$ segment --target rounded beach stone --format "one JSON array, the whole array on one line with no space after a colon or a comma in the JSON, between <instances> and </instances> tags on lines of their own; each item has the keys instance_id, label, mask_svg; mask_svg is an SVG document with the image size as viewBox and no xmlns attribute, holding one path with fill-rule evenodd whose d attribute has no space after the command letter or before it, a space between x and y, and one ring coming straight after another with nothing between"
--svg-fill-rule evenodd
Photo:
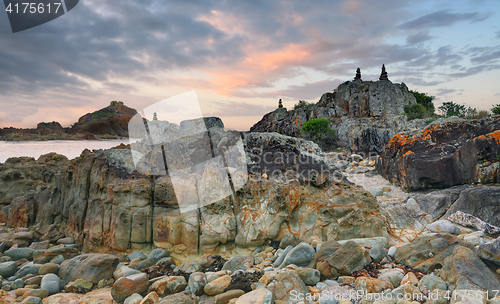
<instances>
[{"instance_id":1,"label":"rounded beach stone","mask_svg":"<svg viewBox=\"0 0 500 304\"><path fill-rule=\"evenodd\" d=\"M40 267L38 274L40 275L44 275L50 273L52 273L57 274L59 267L59 265L55 263L46 263Z\"/></svg>"}]
</instances>

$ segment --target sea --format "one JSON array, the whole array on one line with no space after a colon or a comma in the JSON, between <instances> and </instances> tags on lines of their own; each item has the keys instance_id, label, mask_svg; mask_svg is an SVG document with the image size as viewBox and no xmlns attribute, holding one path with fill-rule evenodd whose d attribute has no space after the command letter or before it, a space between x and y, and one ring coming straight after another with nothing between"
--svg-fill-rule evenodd
<instances>
[{"instance_id":1,"label":"sea","mask_svg":"<svg viewBox=\"0 0 500 304\"><path fill-rule=\"evenodd\" d=\"M81 152L86 149L92 150L107 149L118 146L122 143L125 144L129 144L129 139L117 139L115 140L62 140L40 141L0 141L0 163L4 163L9 157L19 157L23 156L34 157L36 160L41 155L53 152L64 155L70 159L80 156Z\"/></svg>"}]
</instances>

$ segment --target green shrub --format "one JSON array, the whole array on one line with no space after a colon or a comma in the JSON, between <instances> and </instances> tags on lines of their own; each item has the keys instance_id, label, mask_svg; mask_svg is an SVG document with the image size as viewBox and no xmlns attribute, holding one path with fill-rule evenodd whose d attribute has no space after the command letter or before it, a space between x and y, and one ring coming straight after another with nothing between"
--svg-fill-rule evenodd
<instances>
[{"instance_id":1,"label":"green shrub","mask_svg":"<svg viewBox=\"0 0 500 304\"><path fill-rule=\"evenodd\" d=\"M295 110L305 107L309 107L313 104L311 104L303 100L299 100L299 103L294 105L294 110Z\"/></svg>"},{"instance_id":2,"label":"green shrub","mask_svg":"<svg viewBox=\"0 0 500 304\"><path fill-rule=\"evenodd\" d=\"M496 104L498 105L495 105L492 107L491 112L495 115L500 115L500 104Z\"/></svg>"},{"instance_id":3,"label":"green shrub","mask_svg":"<svg viewBox=\"0 0 500 304\"><path fill-rule=\"evenodd\" d=\"M461 105L457 104L452 101L448 102L444 102L443 105L438 108L442 114L446 117L455 116L462 117L462 118L467 116L467 114L469 114L473 113L474 109L470 108L466 108L465 105Z\"/></svg>"},{"instance_id":4,"label":"green shrub","mask_svg":"<svg viewBox=\"0 0 500 304\"><path fill-rule=\"evenodd\" d=\"M423 105L426 109L429 114L433 114L435 110L435 108L433 102L433 101L435 97L427 95L427 93L421 93L416 91L410 90L409 92L413 94L416 99L417 103Z\"/></svg>"},{"instance_id":5,"label":"green shrub","mask_svg":"<svg viewBox=\"0 0 500 304\"><path fill-rule=\"evenodd\" d=\"M325 118L313 118L308 121L302 126L301 130L304 138L311 140L317 143L322 149L326 150L330 150L335 147L336 139L336 130L334 130L329 127L330 121Z\"/></svg>"},{"instance_id":6,"label":"green shrub","mask_svg":"<svg viewBox=\"0 0 500 304\"><path fill-rule=\"evenodd\" d=\"M404 108L405 113L409 120L418 119L424 118L428 113L428 112L424 105L418 103L414 104L406 105Z\"/></svg>"}]
</instances>

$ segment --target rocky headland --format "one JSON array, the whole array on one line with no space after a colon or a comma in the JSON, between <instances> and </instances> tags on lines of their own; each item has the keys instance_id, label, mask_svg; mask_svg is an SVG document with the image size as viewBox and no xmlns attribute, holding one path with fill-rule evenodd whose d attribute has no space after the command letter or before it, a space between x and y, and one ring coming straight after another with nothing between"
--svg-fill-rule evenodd
<instances>
[{"instance_id":1,"label":"rocky headland","mask_svg":"<svg viewBox=\"0 0 500 304\"><path fill-rule=\"evenodd\" d=\"M21 129L9 127L0 129L0 140L7 141L21 141L44 140L77 140L100 139L114 139L123 138L128 136L128 122L137 112L136 110L128 107L119 101L112 101L109 106L92 113L89 113L79 118L78 122L67 128L62 127L58 122L40 122L35 129Z\"/></svg>"},{"instance_id":2,"label":"rocky headland","mask_svg":"<svg viewBox=\"0 0 500 304\"><path fill-rule=\"evenodd\" d=\"M37 159L24 157L12 158L0 165L0 303L173 303L260 304L307 303L332 304L500 303L500 187L498 183L498 116L479 120L447 119L437 121L422 129L422 121L406 122L400 107L413 102L404 85L393 84L384 76L379 82L364 82L360 79L341 85L335 93L322 98L330 101L289 112L281 110L268 114L249 133L225 132L220 118L184 122L179 126L160 121L148 122L151 139L142 141L144 145L120 146L110 150L86 151L72 161L56 153L46 154ZM322 116L332 117L332 123L349 121L366 131L354 133L348 128L344 134L346 151L324 152L313 142L297 137L298 121ZM380 157L357 155L354 151L382 153ZM404 121L396 128L387 128L387 120ZM186 136L201 126L207 131L195 136ZM228 156L230 150L243 162L243 167ZM172 136L172 141L157 143L154 139ZM225 190L228 194L210 204L201 203L219 197ZM197 208L182 209L186 199ZM283 113L283 120L274 119Z\"/></svg>"},{"instance_id":3,"label":"rocky headland","mask_svg":"<svg viewBox=\"0 0 500 304\"><path fill-rule=\"evenodd\" d=\"M318 102L314 104L301 103L293 110L288 111L285 107L280 107L264 116L261 120L251 127L250 132L277 132L288 136L301 137L301 126L312 118L326 118L330 120L330 125L337 133L337 142L340 147L346 148L355 153L381 153L386 145L393 136L401 132L419 129L425 126L425 121L420 119L409 121L404 114L404 106L416 103L416 99L408 90L407 86L403 83L393 83L385 77L377 81L365 81L357 77L352 81L348 81L340 85L332 92L324 93Z\"/></svg>"}]
</instances>

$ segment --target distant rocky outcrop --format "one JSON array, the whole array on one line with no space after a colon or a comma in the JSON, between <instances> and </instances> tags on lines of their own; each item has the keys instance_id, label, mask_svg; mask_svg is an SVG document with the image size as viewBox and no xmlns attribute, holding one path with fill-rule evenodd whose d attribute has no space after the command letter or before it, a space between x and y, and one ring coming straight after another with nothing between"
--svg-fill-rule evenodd
<instances>
[{"instance_id":1,"label":"distant rocky outcrop","mask_svg":"<svg viewBox=\"0 0 500 304\"><path fill-rule=\"evenodd\" d=\"M404 189L409 191L430 188L442 188L460 184L473 183L491 184L496 183L500 180L499 164L500 160L500 117L494 117L477 120L468 120L455 117L436 121L421 131L405 132L395 135L386 146L377 163L377 169L384 177L393 183L397 183Z\"/></svg>"},{"instance_id":2,"label":"distant rocky outcrop","mask_svg":"<svg viewBox=\"0 0 500 304\"><path fill-rule=\"evenodd\" d=\"M364 153L375 152L380 153L393 135L405 131L421 128L426 124L421 120L407 121L404 111L405 106L416 102L415 97L408 90L405 84L392 83L386 76L377 81L364 81L357 75L354 81L348 81L342 84L332 92L323 94L319 101L315 104L301 103L293 110L289 111L285 108L279 108L267 114L251 128L249 132L277 132L285 135L297 137L301 137L301 128L304 123L313 118L328 118L333 129L337 130L338 142L340 146L349 148L353 152Z\"/></svg>"},{"instance_id":3,"label":"distant rocky outcrop","mask_svg":"<svg viewBox=\"0 0 500 304\"><path fill-rule=\"evenodd\" d=\"M0 128L0 140L43 140L66 139L89 139L102 138L106 139L128 137L128 122L137 112L136 110L128 107L121 101L112 101L109 106L97 111L83 115L71 128L63 128L59 123L54 121L48 123L42 122L38 124L36 129Z\"/></svg>"},{"instance_id":4,"label":"distant rocky outcrop","mask_svg":"<svg viewBox=\"0 0 500 304\"><path fill-rule=\"evenodd\" d=\"M164 248L171 252L195 252L200 249L211 252L225 246L256 246L291 234L302 240L315 236L324 240L387 236L386 225L380 213L376 199L367 192L349 183L337 168L329 164L316 144L304 140L271 133L251 133L246 140L245 147L253 151L247 159L250 175L245 185L234 194L218 202L181 214L176 197L191 196L194 200L218 189L202 187L220 182L210 169L201 176L194 174L186 177L186 181L192 181L199 187L198 194L189 192L188 187L174 189L171 176L149 176L136 170L130 149L115 149L83 152L81 156L73 160L54 157L42 157L38 160L31 158L12 158L0 166L0 221L16 227L41 226L53 224L83 247L85 251L122 251L155 247ZM285 159L272 151L290 152L290 159ZM188 149L183 157L198 153L194 149ZM265 156L265 162L257 162L255 158Z\"/></svg>"}]
</instances>

